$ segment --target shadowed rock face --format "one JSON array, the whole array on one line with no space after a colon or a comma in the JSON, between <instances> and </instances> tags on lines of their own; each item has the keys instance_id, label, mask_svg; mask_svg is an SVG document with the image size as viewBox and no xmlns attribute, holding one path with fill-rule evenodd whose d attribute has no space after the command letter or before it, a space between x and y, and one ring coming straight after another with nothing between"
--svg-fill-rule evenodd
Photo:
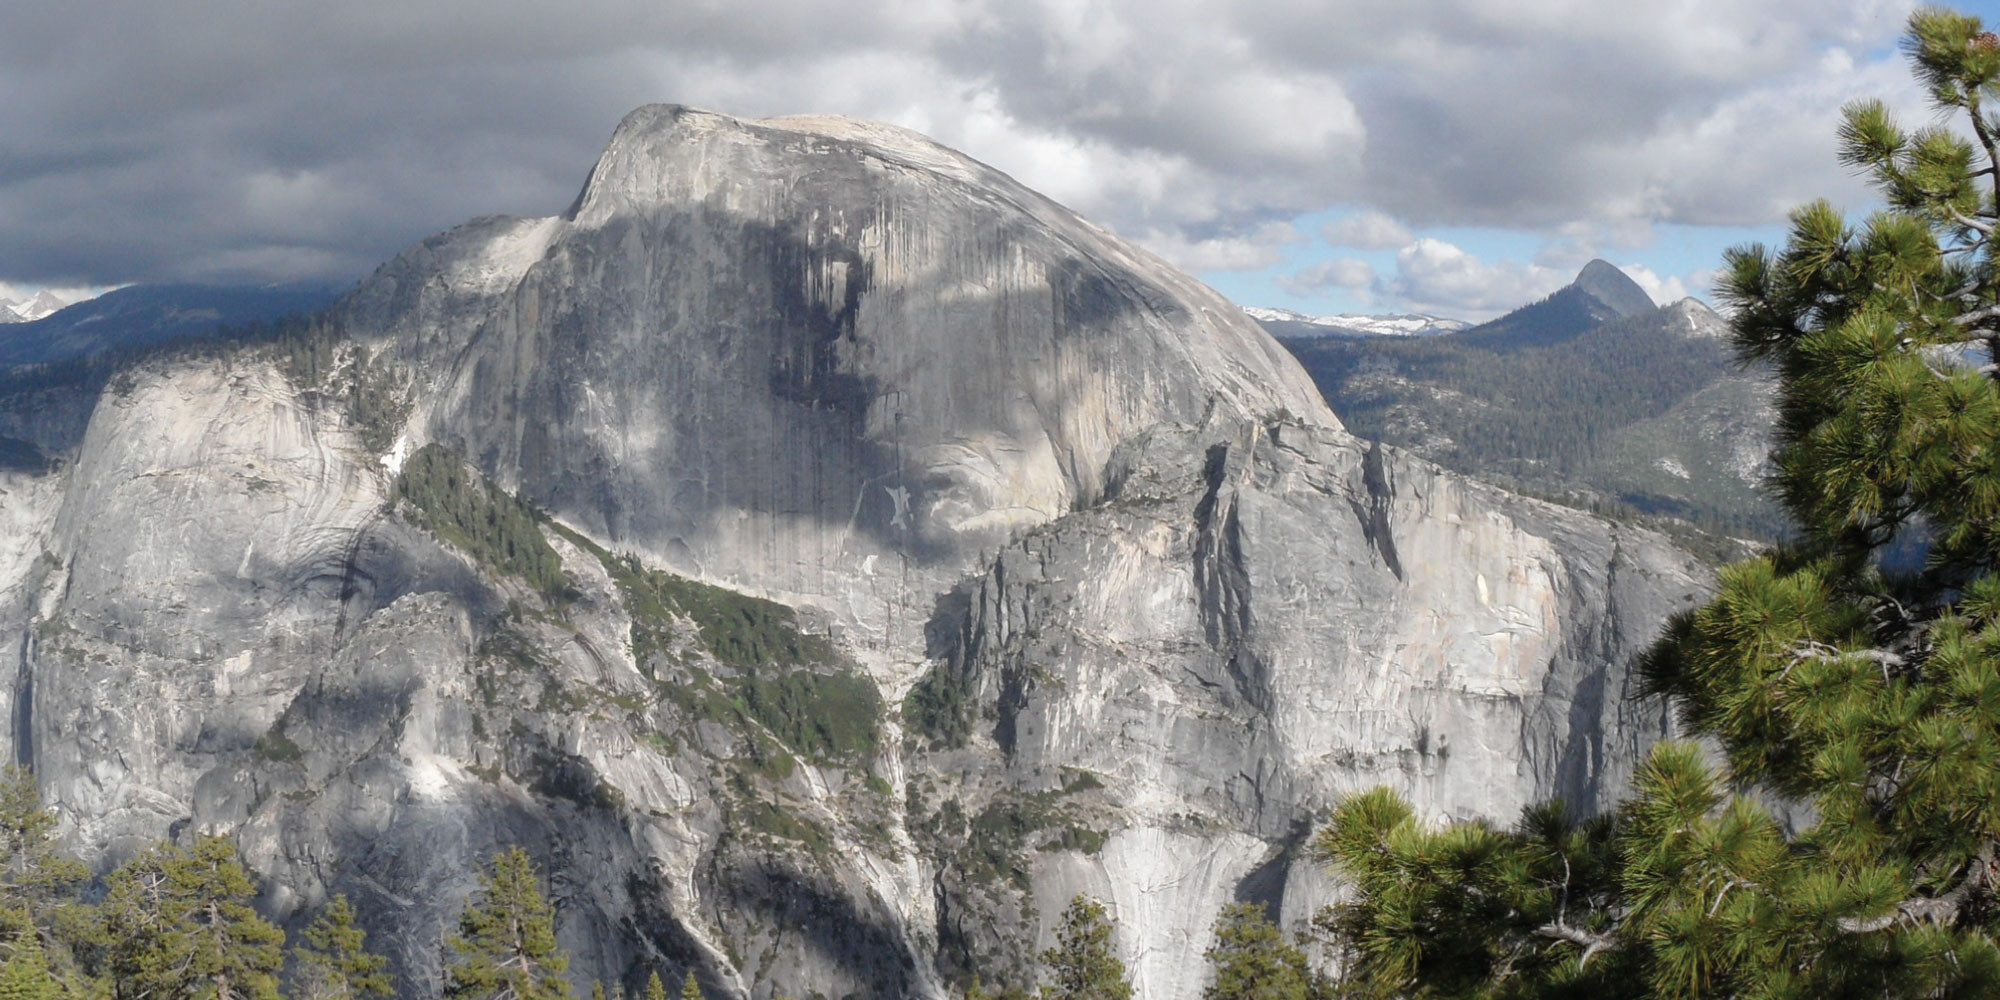
<instances>
[{"instance_id":1,"label":"shadowed rock face","mask_svg":"<svg viewBox=\"0 0 2000 1000\"><path fill-rule=\"evenodd\" d=\"M1578 274L1572 286L1589 293L1620 317L1648 314L1658 307L1639 285L1614 265L1600 259L1592 259Z\"/></svg>"},{"instance_id":2,"label":"shadowed rock face","mask_svg":"<svg viewBox=\"0 0 2000 1000\"><path fill-rule=\"evenodd\" d=\"M272 913L301 924L335 891L357 900L414 994L438 990L439 940L495 846L522 842L546 865L579 981L697 973L714 996L940 996L954 976L1013 981L1072 894L1110 899L1143 996L1195 997L1215 909L1231 899L1262 899L1294 921L1329 899L1329 882L1299 850L1315 818L1344 791L1388 782L1439 815L1501 817L1550 794L1592 807L1615 798L1642 747L1666 729L1660 708L1629 701L1626 660L1707 583L1698 566L1657 538L1472 483L1346 435L1285 352L1215 293L985 167L904 131L839 119L743 120L651 106L623 122L571 211L556 219L480 219L389 262L340 306L336 362L305 372L272 349L148 365L94 401L88 429L59 465L0 471L0 627L17 681L0 687L8 743L35 762L72 843L103 865L162 834L229 833L264 879ZM432 443L466 456L465 483L492 482L547 511L539 539L483 543L440 529L444 500L397 493L397 470ZM569 581L555 593L506 572L508 553L545 544Z\"/></svg>"}]
</instances>

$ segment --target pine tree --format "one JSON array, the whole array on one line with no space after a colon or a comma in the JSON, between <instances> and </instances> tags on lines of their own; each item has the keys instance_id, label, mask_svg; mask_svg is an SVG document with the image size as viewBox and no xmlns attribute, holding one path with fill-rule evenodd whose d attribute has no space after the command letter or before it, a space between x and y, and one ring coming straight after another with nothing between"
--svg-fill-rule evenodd
<instances>
[{"instance_id":1,"label":"pine tree","mask_svg":"<svg viewBox=\"0 0 2000 1000\"><path fill-rule=\"evenodd\" d=\"M0 905L38 910L71 890L89 876L85 866L58 853L54 838L57 816L42 804L36 779L30 770L12 765L0 768Z\"/></svg>"},{"instance_id":2,"label":"pine tree","mask_svg":"<svg viewBox=\"0 0 2000 1000\"><path fill-rule=\"evenodd\" d=\"M294 1000L363 1000L370 997L392 998L396 995L387 970L387 960L366 950L366 932L354 923L356 914L344 895L337 895L305 930L303 945L296 950L300 981Z\"/></svg>"},{"instance_id":3,"label":"pine tree","mask_svg":"<svg viewBox=\"0 0 2000 1000\"><path fill-rule=\"evenodd\" d=\"M657 971L650 974L644 993L644 1000L668 1000L664 985Z\"/></svg>"},{"instance_id":4,"label":"pine tree","mask_svg":"<svg viewBox=\"0 0 2000 1000\"><path fill-rule=\"evenodd\" d=\"M55 840L56 814L42 804L37 783L31 771L13 766L0 767L0 933L11 938L33 927L37 934L37 959L59 981L81 981L76 949L96 934L97 916L77 900L77 891L90 874L84 865L59 853Z\"/></svg>"},{"instance_id":5,"label":"pine tree","mask_svg":"<svg viewBox=\"0 0 2000 1000\"><path fill-rule=\"evenodd\" d=\"M190 852L164 843L133 859L111 875L103 915L110 948L108 964L117 997L150 998L208 997L214 1000L277 1000L277 973L282 964L283 932L261 918L249 904L257 890L238 863L234 847L225 838L203 837Z\"/></svg>"},{"instance_id":6,"label":"pine tree","mask_svg":"<svg viewBox=\"0 0 2000 1000\"><path fill-rule=\"evenodd\" d=\"M515 846L493 857L490 873L481 873L482 899L461 914L459 934L448 940L456 959L447 970L446 997L488 1000L567 1000L572 996L563 975L570 961L556 940L552 910L540 892L535 868L524 849Z\"/></svg>"},{"instance_id":7,"label":"pine tree","mask_svg":"<svg viewBox=\"0 0 2000 1000\"><path fill-rule=\"evenodd\" d=\"M66 992L61 984L50 971L38 939L39 935L31 925L15 939L0 966L0 1000L62 1000Z\"/></svg>"},{"instance_id":8,"label":"pine tree","mask_svg":"<svg viewBox=\"0 0 2000 1000\"><path fill-rule=\"evenodd\" d=\"M1031 1000L1031 994L1019 985L1005 986L995 993L986 989L980 977L975 975L967 987L963 995L963 1000Z\"/></svg>"},{"instance_id":9,"label":"pine tree","mask_svg":"<svg viewBox=\"0 0 2000 1000\"><path fill-rule=\"evenodd\" d=\"M1844 161L1869 171L1889 207L1854 226L1823 201L1796 211L1785 247L1731 250L1722 284L1740 354L1772 364L1779 376L1775 493L1798 527L1796 544L1725 570L1713 601L1674 620L1640 665L1650 692L1670 698L1686 728L1721 750L1719 765L1692 742L1657 746L1616 817L1577 823L1554 808L1532 809L1512 831L1476 823L1432 830L1387 792L1358 796L1340 807L1320 843L1356 885L1356 899L1326 918L1350 954L1353 991L1368 996L1811 997L1911 998L2000 996L2000 483L2000 267L1991 238L2000 224L2000 120L1985 105L2000 97L2000 40L1975 18L1928 7L1911 15L1905 50L1941 115L1939 123L1906 132L1878 101L1850 104L1841 133ZM1884 551L1916 545L1928 550L1920 569L1885 569ZM1790 831L1761 802L1798 803L1805 827Z\"/></svg>"},{"instance_id":10,"label":"pine tree","mask_svg":"<svg viewBox=\"0 0 2000 1000\"><path fill-rule=\"evenodd\" d=\"M680 993L681 1000L703 1000L703 995L693 971L689 970L686 975Z\"/></svg>"},{"instance_id":11,"label":"pine tree","mask_svg":"<svg viewBox=\"0 0 2000 1000\"><path fill-rule=\"evenodd\" d=\"M1321 987L1303 951L1286 940L1282 932L1267 918L1261 905L1245 903L1226 905L1217 923L1215 943L1204 953L1214 972L1214 980L1204 991L1204 1000L1316 1000Z\"/></svg>"},{"instance_id":12,"label":"pine tree","mask_svg":"<svg viewBox=\"0 0 2000 1000\"><path fill-rule=\"evenodd\" d=\"M1066 908L1058 928L1056 946L1043 952L1040 957L1052 982L1042 987L1042 1000L1131 1000L1133 992L1123 964L1115 953L1112 941L1113 928L1103 904L1079 894Z\"/></svg>"}]
</instances>

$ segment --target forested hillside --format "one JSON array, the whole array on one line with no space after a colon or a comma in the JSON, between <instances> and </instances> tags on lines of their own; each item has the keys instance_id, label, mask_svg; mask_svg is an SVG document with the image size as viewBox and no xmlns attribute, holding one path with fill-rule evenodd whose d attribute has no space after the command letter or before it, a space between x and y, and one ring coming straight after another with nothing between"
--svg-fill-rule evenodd
<instances>
[{"instance_id":1,"label":"forested hillside","mask_svg":"<svg viewBox=\"0 0 2000 1000\"><path fill-rule=\"evenodd\" d=\"M1284 340L1314 378L1335 411L1353 432L1416 452L1450 467L1551 499L1659 524L1686 538L1707 536L1702 547L1721 557L1737 554L1731 538L1772 540L1783 530L1776 508L1756 492L1769 428L1768 389L1762 375L1740 369L1719 332L1721 319L1692 299L1663 308L1641 308L1628 296L1614 309L1580 277L1578 284L1484 325L1454 334L1423 338Z\"/></svg>"}]
</instances>

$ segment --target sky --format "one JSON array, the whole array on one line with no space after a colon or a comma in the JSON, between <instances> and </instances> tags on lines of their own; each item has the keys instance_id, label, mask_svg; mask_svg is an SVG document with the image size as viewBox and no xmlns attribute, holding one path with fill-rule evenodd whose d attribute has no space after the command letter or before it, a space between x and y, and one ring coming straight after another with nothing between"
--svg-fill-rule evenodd
<instances>
[{"instance_id":1,"label":"sky","mask_svg":"<svg viewBox=\"0 0 2000 1000\"><path fill-rule=\"evenodd\" d=\"M664 100L745 117L836 112L909 126L997 167L1198 275L1240 303L1317 313L1417 311L1479 321L1557 289L1593 256L1619 264L1661 302L1708 292L1724 247L1780 239L1787 211L1817 196L1857 212L1871 207L1867 187L1834 159L1834 130L1844 101L1874 95L1920 123L1928 118L1895 44L1911 5L1903 0L1370 0L883 0L862 4L776 0L340 0L7 0L0 16L0 295L155 281L320 281L347 286L422 237L478 215L554 215L570 202L619 118L636 106ZM1996 21L1995 0L1960 7Z\"/></svg>"}]
</instances>

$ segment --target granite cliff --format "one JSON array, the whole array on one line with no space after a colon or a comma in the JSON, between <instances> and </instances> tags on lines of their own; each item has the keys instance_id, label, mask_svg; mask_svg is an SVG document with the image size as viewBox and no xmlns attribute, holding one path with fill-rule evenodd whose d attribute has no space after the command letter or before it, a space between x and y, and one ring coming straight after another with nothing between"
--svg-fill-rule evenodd
<instances>
[{"instance_id":1,"label":"granite cliff","mask_svg":"<svg viewBox=\"0 0 2000 1000\"><path fill-rule=\"evenodd\" d=\"M99 383L6 382L0 431L52 460L0 466L0 630L16 671L0 712L15 758L34 763L70 844L102 866L157 837L222 832L240 844L277 918L301 922L335 891L359 902L413 994L438 989L439 934L473 886L474 865L501 844L523 843L546 867L578 979L697 975L715 996L937 996L972 970L1004 982L1044 943L1060 905L1078 891L1108 899L1143 997L1197 996L1210 921L1224 901L1264 899L1289 923L1329 899L1330 881L1301 849L1315 819L1346 790L1389 782L1441 815L1506 817L1526 802L1559 794L1585 810L1609 803L1667 718L1628 696L1627 660L1708 584L1701 566L1660 537L1505 493L1347 434L1285 350L1211 290L986 167L903 130L827 117L749 121L659 105L629 115L563 216L473 221L402 254L293 340L149 359Z\"/></svg>"}]
</instances>

